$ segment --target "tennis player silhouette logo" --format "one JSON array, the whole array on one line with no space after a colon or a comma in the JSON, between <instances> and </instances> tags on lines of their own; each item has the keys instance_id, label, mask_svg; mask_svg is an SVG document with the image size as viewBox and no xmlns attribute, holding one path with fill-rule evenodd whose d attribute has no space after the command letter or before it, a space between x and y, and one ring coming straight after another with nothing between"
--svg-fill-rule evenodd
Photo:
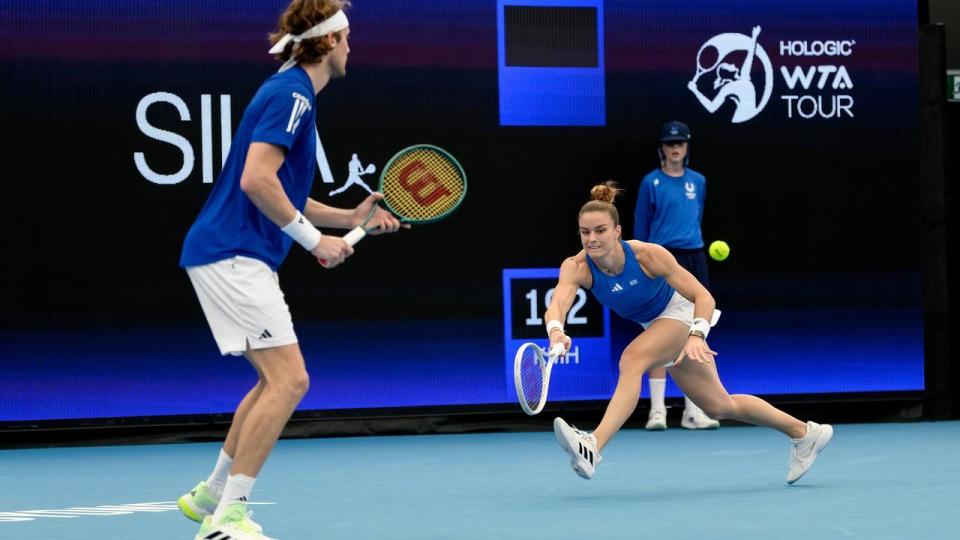
<instances>
[{"instance_id":1,"label":"tennis player silhouette logo","mask_svg":"<svg viewBox=\"0 0 960 540\"><path fill-rule=\"evenodd\" d=\"M769 57L757 40L761 30L760 26L755 26L750 36L737 33L724 33L713 37L703 44L697 54L697 71L687 87L710 113L715 113L728 99L736 104L731 123L742 123L755 117L766 105L771 95L773 87L773 69ZM762 71L763 79L762 91L758 92L759 88L753 76L755 67L759 67L758 72ZM705 77L709 72L713 77ZM702 90L705 85L707 94Z\"/></svg>"},{"instance_id":2,"label":"tennis player silhouette logo","mask_svg":"<svg viewBox=\"0 0 960 540\"><path fill-rule=\"evenodd\" d=\"M376 165L370 164L364 168L356 153L352 153L352 158L348 164L348 177L346 183L340 188L330 192L330 196L336 195L342 193L354 185L358 185L365 189L368 193L374 192L361 178L361 176L376 173Z\"/></svg>"}]
</instances>

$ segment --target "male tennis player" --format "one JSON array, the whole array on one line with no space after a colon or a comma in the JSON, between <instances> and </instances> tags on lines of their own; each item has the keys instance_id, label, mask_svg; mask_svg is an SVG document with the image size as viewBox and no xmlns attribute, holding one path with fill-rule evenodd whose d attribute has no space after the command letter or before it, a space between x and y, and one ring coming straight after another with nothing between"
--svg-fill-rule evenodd
<instances>
[{"instance_id":1,"label":"male tennis player","mask_svg":"<svg viewBox=\"0 0 960 540\"><path fill-rule=\"evenodd\" d=\"M573 470L584 479L593 478L601 451L634 411L639 399L642 374L657 366L667 366L676 384L712 417L735 420L776 429L791 438L792 445L786 482L792 484L805 474L832 437L832 426L798 420L757 397L749 395L729 395L721 383L713 360L716 355L705 340L720 314L709 291L665 249L659 245L635 240L622 241L617 208L612 204L619 190L609 183L593 187L592 198L579 211L579 227L583 250L563 262L552 300L544 316L551 348L562 343L567 351L572 343L562 325L579 288L589 289L600 303L646 328L623 351L619 364L620 374L614 394L599 425L592 434L573 428L560 418L555 419L554 428L560 446L568 453Z\"/></svg>"},{"instance_id":2,"label":"male tennis player","mask_svg":"<svg viewBox=\"0 0 960 540\"><path fill-rule=\"evenodd\" d=\"M659 150L660 167L649 173L642 179L635 208L634 239L661 245L673 254L679 264L691 273L706 289L710 287L701 226L706 194L706 180L703 175L687 167L690 128L680 121L672 121L662 125ZM667 430L665 400L666 368L657 367L648 372L651 403L646 430ZM716 429L720 423L710 418L685 395L685 405L680 426L689 429Z\"/></svg>"},{"instance_id":3,"label":"male tennis player","mask_svg":"<svg viewBox=\"0 0 960 540\"><path fill-rule=\"evenodd\" d=\"M373 193L354 210L331 208L308 197L316 169L315 98L331 79L344 77L349 49L349 25L343 10L348 3L340 0L294 0L280 18L278 31L271 35L272 52L285 64L261 86L244 113L222 172L198 217L186 237L180 261L192 283L221 354L245 356L259 374L259 381L239 404L215 468L208 479L180 498L177 504L186 516L202 523L196 539L262 540L267 538L247 514L246 504L257 476L289 418L308 389L308 375L276 271L295 241L330 268L341 263L354 252L342 238L321 234L317 226L348 229L360 224L383 195ZM378 207L369 224L373 233L396 232L401 226L396 218Z\"/></svg>"}]
</instances>

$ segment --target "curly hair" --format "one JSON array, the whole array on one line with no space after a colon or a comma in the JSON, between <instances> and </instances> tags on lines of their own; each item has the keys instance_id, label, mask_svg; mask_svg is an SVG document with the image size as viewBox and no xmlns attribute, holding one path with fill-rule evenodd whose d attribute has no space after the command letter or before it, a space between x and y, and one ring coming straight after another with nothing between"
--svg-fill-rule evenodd
<instances>
[{"instance_id":1,"label":"curly hair","mask_svg":"<svg viewBox=\"0 0 960 540\"><path fill-rule=\"evenodd\" d=\"M592 211L600 211L609 213L614 222L614 226L619 225L619 215L617 210L613 203L616 197L624 191L616 186L616 182L612 181L606 181L606 182L596 185L591 190L591 200L582 206L579 212L579 216Z\"/></svg>"},{"instance_id":2,"label":"curly hair","mask_svg":"<svg viewBox=\"0 0 960 540\"><path fill-rule=\"evenodd\" d=\"M349 0L293 0L279 19L277 31L269 35L270 45L275 45L283 36L289 33L296 35L305 32L331 16L340 10L344 9L350 5ZM326 41L318 37L304 40L298 44L291 41L282 52L276 55L277 59L284 63L294 55L298 62L307 64L320 62L332 49ZM334 34L338 42L342 37L341 31Z\"/></svg>"}]
</instances>

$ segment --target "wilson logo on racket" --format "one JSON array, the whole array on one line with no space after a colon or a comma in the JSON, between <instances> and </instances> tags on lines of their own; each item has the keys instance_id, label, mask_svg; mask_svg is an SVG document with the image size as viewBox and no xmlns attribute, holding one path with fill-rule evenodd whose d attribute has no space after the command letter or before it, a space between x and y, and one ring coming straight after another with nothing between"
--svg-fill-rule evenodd
<instances>
[{"instance_id":1,"label":"wilson logo on racket","mask_svg":"<svg viewBox=\"0 0 960 540\"><path fill-rule=\"evenodd\" d=\"M418 160L410 163L401 170L399 176L400 186L406 190L415 201L422 205L427 206L432 204L442 197L451 195L451 191L445 187L441 181L430 171L424 163Z\"/></svg>"},{"instance_id":2,"label":"wilson logo on racket","mask_svg":"<svg viewBox=\"0 0 960 540\"><path fill-rule=\"evenodd\" d=\"M465 196L467 187L466 176L460 164L447 152L435 146L422 144L406 148L397 153L387 164L381 174L380 190L383 194L386 207L405 222L420 223L435 221L447 216L459 206Z\"/></svg>"}]
</instances>

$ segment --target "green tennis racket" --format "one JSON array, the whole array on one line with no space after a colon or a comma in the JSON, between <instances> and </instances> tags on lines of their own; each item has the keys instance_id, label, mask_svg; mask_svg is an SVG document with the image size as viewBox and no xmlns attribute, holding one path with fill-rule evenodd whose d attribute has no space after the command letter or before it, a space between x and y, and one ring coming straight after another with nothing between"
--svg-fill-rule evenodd
<instances>
[{"instance_id":1,"label":"green tennis racket","mask_svg":"<svg viewBox=\"0 0 960 540\"><path fill-rule=\"evenodd\" d=\"M384 195L383 202L387 209L397 217L401 223L419 224L435 222L446 218L460 206L467 192L467 177L461 165L450 153L436 146L427 144L417 144L400 150L388 162L381 172L378 191ZM363 223L343 236L344 241L352 246L377 227L367 228L379 205L374 205Z\"/></svg>"}]
</instances>

